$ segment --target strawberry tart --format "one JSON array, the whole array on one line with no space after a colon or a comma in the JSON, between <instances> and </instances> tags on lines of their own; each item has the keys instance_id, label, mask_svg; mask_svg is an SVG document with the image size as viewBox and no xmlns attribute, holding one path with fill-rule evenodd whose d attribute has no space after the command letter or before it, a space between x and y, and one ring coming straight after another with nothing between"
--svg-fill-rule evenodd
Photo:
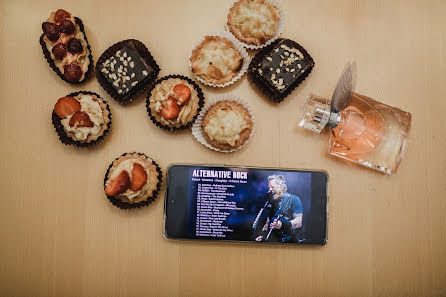
<instances>
[{"instance_id":1,"label":"strawberry tart","mask_svg":"<svg viewBox=\"0 0 446 297\"><path fill-rule=\"evenodd\" d=\"M158 80L149 92L146 103L148 113L152 121L158 126L164 129L172 131L183 129L190 127L200 111L204 103L204 96L200 87L192 80L186 77L179 75L169 75Z\"/></svg>"},{"instance_id":2,"label":"strawberry tart","mask_svg":"<svg viewBox=\"0 0 446 297\"><path fill-rule=\"evenodd\" d=\"M96 143L102 139L107 133L111 125L111 113L108 104L97 94L92 92L83 91L72 93L59 99L55 105L52 116L52 121L62 143L69 145L74 145L82 147L88 146Z\"/></svg>"},{"instance_id":3,"label":"strawberry tart","mask_svg":"<svg viewBox=\"0 0 446 297\"><path fill-rule=\"evenodd\" d=\"M54 71L64 80L70 83L76 84L84 82L87 79L93 68L93 64L91 50L86 37L82 21L78 18L73 16L68 12L59 8L56 12L52 12L49 17L42 24L43 33L40 38L40 43L46 59Z\"/></svg>"},{"instance_id":4,"label":"strawberry tart","mask_svg":"<svg viewBox=\"0 0 446 297\"><path fill-rule=\"evenodd\" d=\"M126 153L117 158L109 167L106 173L104 181L104 189L108 199L114 205L122 209L136 208L150 204L156 197L160 189L162 178L162 173L157 163L145 155L140 153Z\"/></svg>"}]
</instances>

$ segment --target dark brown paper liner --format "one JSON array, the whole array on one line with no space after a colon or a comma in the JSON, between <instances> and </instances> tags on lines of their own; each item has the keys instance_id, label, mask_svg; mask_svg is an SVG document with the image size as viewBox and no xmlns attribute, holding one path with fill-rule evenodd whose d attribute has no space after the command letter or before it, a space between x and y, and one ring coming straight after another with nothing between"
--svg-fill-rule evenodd
<instances>
[{"instance_id":1,"label":"dark brown paper liner","mask_svg":"<svg viewBox=\"0 0 446 297\"><path fill-rule=\"evenodd\" d=\"M250 81L255 84L258 89L268 98L275 103L279 103L283 100L296 88L306 79L311 72L315 64L314 60L309 54L302 46L295 42L289 39L279 38L271 44L264 48L259 51L253 58L250 63L248 70L248 76ZM257 78L255 73L253 71L253 67L255 67L259 64L262 57L271 52L275 45L283 40L287 40L289 42L303 54L304 58L312 63L312 65L306 72L290 85L288 89L283 93L276 92L264 84L261 79Z\"/></svg>"},{"instance_id":2,"label":"dark brown paper liner","mask_svg":"<svg viewBox=\"0 0 446 297\"><path fill-rule=\"evenodd\" d=\"M151 85L146 98L146 108L149 116L152 122L157 126L167 131L173 132L174 131L178 131L190 128L195 121L202 108L204 104L204 95L201 89L197 83L191 79L187 77L180 75L169 75L159 79L153 84ZM171 127L163 124L157 121L152 113L151 109L149 108L151 93L155 86L165 80L169 79L172 78L177 78L185 80L189 83L194 86L194 88L197 92L199 100L198 105L199 103L199 107L197 113L190 122L185 125L178 127Z\"/></svg>"},{"instance_id":3,"label":"dark brown paper liner","mask_svg":"<svg viewBox=\"0 0 446 297\"><path fill-rule=\"evenodd\" d=\"M116 43L108 48L99 58L96 64L95 69L95 73L98 80L100 84L107 93L120 104L124 104L132 101L134 97L143 92L148 88L153 81L155 81L161 69L160 68L147 48L143 43L137 40L133 39L129 39ZM145 61L149 65L151 66L154 71L155 75L150 78L145 79L140 82L127 93L122 95L117 92L109 83L105 78L99 68L99 66L103 63L109 58L113 56L116 52L130 42L132 43L139 54Z\"/></svg>"},{"instance_id":4,"label":"dark brown paper liner","mask_svg":"<svg viewBox=\"0 0 446 297\"><path fill-rule=\"evenodd\" d=\"M153 193L151 197L150 197L145 201L140 201L142 202L132 204L124 202L118 198L114 196L109 196L106 194L107 198L113 205L117 207L125 210L133 208L139 208L144 206L148 206L151 203L156 199L161 187L162 181L162 172L160 168L156 162L151 158L146 155L141 153L136 153L141 156L145 156L152 161L155 166L158 173L158 181L156 189ZM107 179L109 172L113 165L114 161L125 155L130 154L136 154L135 153L125 153L120 156L113 161L109 166L106 172L104 179L104 190L105 190Z\"/></svg>"},{"instance_id":5,"label":"dark brown paper liner","mask_svg":"<svg viewBox=\"0 0 446 297\"><path fill-rule=\"evenodd\" d=\"M86 81L90 76L93 70L93 64L94 64L93 60L92 53L86 34L84 30L84 26L80 18L74 17L76 23L79 27L81 32L83 32L85 39L87 43L87 47L90 53L88 57L90 61L90 63L88 67L88 69L84 76L84 79L78 82L71 82L66 79L55 64L54 60L51 58L51 54L48 50L44 41L44 33L42 34L40 38L40 42L45 58L50 66L56 73L60 78L68 83L73 84L80 84Z\"/></svg>"},{"instance_id":6,"label":"dark brown paper liner","mask_svg":"<svg viewBox=\"0 0 446 297\"><path fill-rule=\"evenodd\" d=\"M93 92L85 91L81 91L77 92L74 92L67 95L69 97L73 97L82 94L89 95L93 95L102 100L102 102L106 104L106 108L109 113L108 118L109 116L109 121L107 125L107 128L101 136L97 139L93 141L88 142L76 141L71 138L67 135L61 122L62 119L56 114L54 109L52 115L52 122L58 135L61 142L66 145L74 145L78 147L86 147L91 146L101 141L109 131L111 127L111 121L112 123L110 107L107 102L99 95Z\"/></svg>"}]
</instances>

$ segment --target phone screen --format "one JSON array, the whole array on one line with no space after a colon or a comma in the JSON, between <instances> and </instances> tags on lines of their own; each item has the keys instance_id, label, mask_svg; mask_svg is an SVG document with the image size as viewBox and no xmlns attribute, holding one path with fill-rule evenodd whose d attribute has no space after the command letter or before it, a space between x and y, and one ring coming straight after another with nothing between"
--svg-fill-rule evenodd
<instances>
[{"instance_id":1,"label":"phone screen","mask_svg":"<svg viewBox=\"0 0 446 297\"><path fill-rule=\"evenodd\" d=\"M165 199L165 234L167 238L182 239L249 241L259 243L326 244L327 206L327 176L325 172L259 168L180 165L172 165L168 171L168 186Z\"/></svg>"}]
</instances>

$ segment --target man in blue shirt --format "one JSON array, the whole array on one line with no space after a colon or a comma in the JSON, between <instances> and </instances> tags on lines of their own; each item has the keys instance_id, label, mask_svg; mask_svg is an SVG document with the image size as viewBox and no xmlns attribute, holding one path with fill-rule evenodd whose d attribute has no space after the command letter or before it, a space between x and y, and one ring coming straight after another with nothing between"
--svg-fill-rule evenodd
<instances>
[{"instance_id":1,"label":"man in blue shirt","mask_svg":"<svg viewBox=\"0 0 446 297\"><path fill-rule=\"evenodd\" d=\"M287 242L298 241L297 236L302 224L303 213L301 200L296 196L287 192L286 179L281 175L272 175L268 177L268 186L271 199L266 208L267 216L266 222L262 229L262 235L256 236L255 241L283 242Z\"/></svg>"}]
</instances>

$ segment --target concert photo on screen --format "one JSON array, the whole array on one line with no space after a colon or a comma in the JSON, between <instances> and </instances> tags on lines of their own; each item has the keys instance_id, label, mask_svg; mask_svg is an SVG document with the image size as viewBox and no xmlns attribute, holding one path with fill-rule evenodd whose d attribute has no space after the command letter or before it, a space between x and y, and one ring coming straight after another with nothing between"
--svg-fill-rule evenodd
<instances>
[{"instance_id":1,"label":"concert photo on screen","mask_svg":"<svg viewBox=\"0 0 446 297\"><path fill-rule=\"evenodd\" d=\"M268 169L204 167L189 167L187 193L187 208L185 220L185 238L200 239L244 241L278 243L321 243L319 239L321 232L325 233L325 210L321 211L312 209L312 189L312 171L299 171ZM319 201L318 208L321 209Z\"/></svg>"}]
</instances>

